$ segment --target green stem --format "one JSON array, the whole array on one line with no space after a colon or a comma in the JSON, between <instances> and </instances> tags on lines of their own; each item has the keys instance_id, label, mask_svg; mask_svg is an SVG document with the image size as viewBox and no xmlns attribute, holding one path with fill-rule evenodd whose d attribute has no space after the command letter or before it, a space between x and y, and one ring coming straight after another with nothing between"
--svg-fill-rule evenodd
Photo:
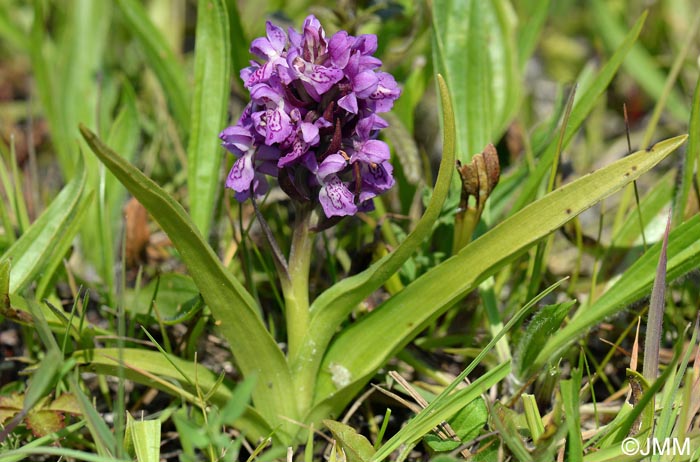
<instances>
[{"instance_id":1,"label":"green stem","mask_svg":"<svg viewBox=\"0 0 700 462\"><path fill-rule=\"evenodd\" d=\"M480 215L480 213L470 207L456 214L455 221L453 243L452 255L456 255L464 247L471 242L472 236Z\"/></svg>"},{"instance_id":2,"label":"green stem","mask_svg":"<svg viewBox=\"0 0 700 462\"><path fill-rule=\"evenodd\" d=\"M312 247L315 235L309 230L311 212L310 208L302 205L297 207L291 247L289 256L288 267L289 277L282 277L282 289L284 294L286 322L287 326L288 358L293 360L298 354L309 323L309 270Z\"/></svg>"}]
</instances>

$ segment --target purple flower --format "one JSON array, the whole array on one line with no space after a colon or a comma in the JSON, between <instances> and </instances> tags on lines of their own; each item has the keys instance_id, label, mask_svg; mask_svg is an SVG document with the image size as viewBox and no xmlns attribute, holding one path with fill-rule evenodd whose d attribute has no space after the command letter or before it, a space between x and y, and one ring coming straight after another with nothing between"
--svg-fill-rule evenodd
<instances>
[{"instance_id":1,"label":"purple flower","mask_svg":"<svg viewBox=\"0 0 700 462\"><path fill-rule=\"evenodd\" d=\"M390 111L401 90L391 75L377 70L383 63L373 55L377 48L377 38L373 35L350 36L346 31L339 31L328 39L319 21L311 14L305 20L300 33L292 28L286 31L268 21L266 25L266 36L253 40L250 50L260 61L251 61L251 65L241 71L241 77L252 98L236 124L221 132L222 145L235 156L236 160L226 180L226 186L235 191L237 200L245 200L251 196L264 194L268 190L267 176L277 177L281 188L295 201L314 201L320 205L326 217L341 217L372 209L372 199L394 185L388 145L377 139L379 131L388 125L377 113Z\"/></svg>"}]
</instances>

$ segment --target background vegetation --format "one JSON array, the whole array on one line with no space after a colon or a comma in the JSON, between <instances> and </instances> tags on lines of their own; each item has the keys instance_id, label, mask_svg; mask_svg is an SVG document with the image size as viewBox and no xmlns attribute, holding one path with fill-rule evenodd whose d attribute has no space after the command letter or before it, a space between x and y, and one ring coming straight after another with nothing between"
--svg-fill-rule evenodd
<instances>
[{"instance_id":1,"label":"background vegetation","mask_svg":"<svg viewBox=\"0 0 700 462\"><path fill-rule=\"evenodd\" d=\"M416 460L641 460L641 456L623 456L620 443L626 436L657 437L689 438L693 452L700 446L696 317L700 303L699 161L700 157L699 12L693 0L549 2L545 0L320 2L139 0L10 0L0 3L0 177L3 193L0 203L0 346L0 459L151 460L397 459ZM233 159L219 147L218 132L237 119L248 97L237 75L248 64L250 39L264 35L266 19L297 29L309 11L317 15L328 32L377 33L380 57L404 90L387 121L397 187L376 203L377 211L342 221L317 239L308 285L313 298L354 274L374 278L377 287L332 328L316 388L336 399L301 422L263 422L273 410L248 406L262 382L243 375L231 326L242 319L222 317L206 288L208 244L226 272L250 293L273 339L285 348L284 304L274 262L251 203L239 204L221 182ZM488 199L469 203L481 209L473 235L459 226L460 176L435 180L444 151L466 165L491 142L496 146L502 175ZM133 172L115 177L109 158L128 160L184 207L204 239L185 249L174 230L191 219L166 199L134 200L135 190L156 191ZM284 251L290 246L292 211L283 193L274 188L259 207ZM369 270L413 233L421 236L396 273L381 281ZM656 339L661 373L635 374L649 338ZM663 329L646 320L653 286L657 318L662 312ZM356 373L348 384L339 386L339 357ZM444 76L450 96L441 103L436 74ZM452 185L446 199L430 202L439 192L435 184ZM667 252L661 248L670 209Z\"/></svg>"}]
</instances>

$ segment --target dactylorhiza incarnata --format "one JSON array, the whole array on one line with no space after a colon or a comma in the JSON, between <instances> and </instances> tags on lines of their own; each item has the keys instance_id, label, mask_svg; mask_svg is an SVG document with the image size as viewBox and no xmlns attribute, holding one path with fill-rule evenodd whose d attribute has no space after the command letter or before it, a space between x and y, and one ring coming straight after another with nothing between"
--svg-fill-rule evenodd
<instances>
[{"instance_id":1,"label":"dactylorhiza incarnata","mask_svg":"<svg viewBox=\"0 0 700 462\"><path fill-rule=\"evenodd\" d=\"M390 110L401 92L391 74L377 70L383 62L372 55L377 50L377 37L373 35L350 36L346 31L339 31L327 40L320 22L311 14L305 19L301 34L290 27L288 32L268 21L266 37L257 38L251 43L250 52L261 59L241 71L241 77L252 98L235 125L227 128L219 135L225 148L237 158L226 180L226 187L234 190L239 201L266 194L268 187L266 175L278 178L279 185L295 202L320 204L326 217L341 217L373 209L372 198L392 187L394 183L388 145L377 139L379 130L388 126L387 122L376 114Z\"/></svg>"}]
</instances>

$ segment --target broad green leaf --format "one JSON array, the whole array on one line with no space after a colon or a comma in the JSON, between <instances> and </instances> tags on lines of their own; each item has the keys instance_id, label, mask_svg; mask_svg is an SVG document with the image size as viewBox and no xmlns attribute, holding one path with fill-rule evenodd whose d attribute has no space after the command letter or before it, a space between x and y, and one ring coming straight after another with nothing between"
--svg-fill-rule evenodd
<instances>
[{"instance_id":1,"label":"broad green leaf","mask_svg":"<svg viewBox=\"0 0 700 462\"><path fill-rule=\"evenodd\" d=\"M471 0L462 1L450 0L435 0L432 5L433 31L433 57L435 64L435 72L443 75L449 88L456 121L456 146L457 158L463 162L468 162L473 154L481 152L487 144L496 142L502 134L519 104L520 68L515 33L516 19L509 0L493 0L489 1Z\"/></svg>"},{"instance_id":2,"label":"broad green leaf","mask_svg":"<svg viewBox=\"0 0 700 462\"><path fill-rule=\"evenodd\" d=\"M448 194L455 161L454 142L454 121L447 87L443 79L437 76L443 102L444 122L443 156L435 187L428 207L414 229L396 249L359 274L344 279L325 291L312 303L310 324L298 358L292 362L292 369L295 374L304 375L299 380L308 387L313 385L323 353L339 325L356 306L400 269L403 264L430 233L436 220L439 216L444 202Z\"/></svg>"},{"instance_id":3,"label":"broad green leaf","mask_svg":"<svg viewBox=\"0 0 700 462\"><path fill-rule=\"evenodd\" d=\"M127 413L126 435L125 438L133 447L133 451L138 462L159 462L160 458L161 432L161 424L160 420L134 420L130 413ZM125 443L125 447L130 445Z\"/></svg>"},{"instance_id":4,"label":"broad green leaf","mask_svg":"<svg viewBox=\"0 0 700 462\"><path fill-rule=\"evenodd\" d=\"M205 241L180 204L155 183L105 145L89 130L81 125L81 132L96 155L144 206L168 235L180 254L208 306L219 323L219 329L229 344L238 365L244 376L254 374L259 378L253 395L256 408L272 424L280 423L285 431L292 431L292 424L279 418L284 416L294 419L297 413L290 373L284 356L260 318L253 298L223 265L212 249ZM289 436L282 430L277 434L285 441Z\"/></svg>"},{"instance_id":5,"label":"broad green leaf","mask_svg":"<svg viewBox=\"0 0 700 462\"><path fill-rule=\"evenodd\" d=\"M11 294L23 291L50 263L52 259L60 259L64 256L55 254L57 248L65 249L72 241L79 226L74 226L76 221L80 216L79 212L83 201L87 200L84 194L86 179L86 173L82 160L78 165L75 177L66 185L49 206L30 227L0 258L0 262L12 261L12 266L9 290Z\"/></svg>"},{"instance_id":6,"label":"broad green leaf","mask_svg":"<svg viewBox=\"0 0 700 462\"><path fill-rule=\"evenodd\" d=\"M329 420L324 420L323 423L331 432L334 438L344 451L348 462L369 462L374 454L375 450L369 441L363 436L358 433L354 428L340 422Z\"/></svg>"},{"instance_id":7,"label":"broad green leaf","mask_svg":"<svg viewBox=\"0 0 700 462\"><path fill-rule=\"evenodd\" d=\"M637 21L615 53L600 71L591 85L575 102L568 121L562 142L561 149L565 149L595 106L598 98L606 89L632 46L635 42L647 17L645 12ZM558 151L558 143L551 142L538 161L534 171L530 172L527 180L513 206L513 213L521 209L528 203L534 199L542 180L549 171L555 156Z\"/></svg>"},{"instance_id":8,"label":"broad green leaf","mask_svg":"<svg viewBox=\"0 0 700 462\"><path fill-rule=\"evenodd\" d=\"M128 28L138 41L147 61L159 80L166 96L178 126L182 129L189 126L190 119L189 104L189 93L184 69L165 39L149 18L141 2L137 0L117 0L116 3L122 14Z\"/></svg>"},{"instance_id":9,"label":"broad green leaf","mask_svg":"<svg viewBox=\"0 0 700 462\"><path fill-rule=\"evenodd\" d=\"M198 412L193 416L191 411L183 406L170 417L179 435L179 442L183 452L183 456L188 456L195 460L195 448L206 448L212 438L207 433L207 427L201 422L201 418Z\"/></svg>"},{"instance_id":10,"label":"broad green leaf","mask_svg":"<svg viewBox=\"0 0 700 462\"><path fill-rule=\"evenodd\" d=\"M173 394L173 390L153 378L158 376L182 391L182 398L195 404L198 404L196 385L201 391L202 395L207 396L211 403L223 408L232 400L237 399L239 391L230 380L225 379L220 383L219 377L204 366L173 356L165 357L161 352L132 348L125 348L120 351L116 348L100 348L100 349L76 351L72 356L84 370L106 375L116 375L119 367L118 358L122 357L124 378ZM271 428L256 411L249 407L236 423L237 427L251 438L266 437L272 432ZM242 396L246 396L246 392L242 389ZM183 373L188 376L183 378Z\"/></svg>"},{"instance_id":11,"label":"broad green leaf","mask_svg":"<svg viewBox=\"0 0 700 462\"><path fill-rule=\"evenodd\" d=\"M52 391L56 385L57 377L62 365L62 359L59 350L49 349L37 368L33 373L24 396L23 411L28 412Z\"/></svg>"},{"instance_id":12,"label":"broad green leaf","mask_svg":"<svg viewBox=\"0 0 700 462\"><path fill-rule=\"evenodd\" d=\"M475 400L457 412L449 421L451 426L461 441L470 441L478 436L488 420L488 410L483 400Z\"/></svg>"},{"instance_id":13,"label":"broad green leaf","mask_svg":"<svg viewBox=\"0 0 700 462\"><path fill-rule=\"evenodd\" d=\"M521 338L515 351L513 360L514 364L514 372L518 378L525 379L532 371L531 365L546 342L548 338L560 328L562 322L569 312L570 308L574 305L574 301L565 302L553 305L549 305L542 308L535 314L526 327L525 332Z\"/></svg>"},{"instance_id":14,"label":"broad green leaf","mask_svg":"<svg viewBox=\"0 0 700 462\"><path fill-rule=\"evenodd\" d=\"M228 16L224 0L198 0L195 54L195 77L194 94L191 109L191 116L188 151L188 188L192 220L205 238L209 234L217 193L220 189L221 168L223 155L218 136L224 125L228 104L230 89L230 52Z\"/></svg>"},{"instance_id":15,"label":"broad green leaf","mask_svg":"<svg viewBox=\"0 0 700 462\"><path fill-rule=\"evenodd\" d=\"M349 394L341 393L339 389L352 390L364 383L396 352L417 335L425 326L476 287L482 281L519 256L540 240L580 213L637 178L669 155L683 143L688 136L680 136L659 143L648 151L640 151L555 190L502 222L466 247L456 255L426 273L389 300L339 334L325 355L317 387L316 404L334 395L335 406L340 406L344 400L350 398ZM330 372L332 367L343 372L346 379L342 383L334 382Z\"/></svg>"},{"instance_id":16,"label":"broad green leaf","mask_svg":"<svg viewBox=\"0 0 700 462\"><path fill-rule=\"evenodd\" d=\"M563 350L591 328L606 318L613 315L630 304L650 294L659 259L662 242L658 242L642 256L599 298L590 305L579 308L569 323L553 335L539 354L533 367L540 367L558 355ZM700 265L700 215L696 215L670 233L668 246L667 279L672 280L685 274Z\"/></svg>"},{"instance_id":17,"label":"broad green leaf","mask_svg":"<svg viewBox=\"0 0 700 462\"><path fill-rule=\"evenodd\" d=\"M449 419L461 409L479 397L491 387L505 378L510 372L510 363L503 363L490 370L464 388L454 392L445 398L436 406L427 413L428 409L421 412L380 448L372 459L374 461L382 461L403 444L410 444L416 442L442 422Z\"/></svg>"},{"instance_id":18,"label":"broad green leaf","mask_svg":"<svg viewBox=\"0 0 700 462\"><path fill-rule=\"evenodd\" d=\"M666 77L659 68L658 60L653 58L641 44L637 43L631 49L628 56L624 61L623 66L627 72L640 86L646 92L656 100L661 96L665 83ZM594 20L601 37L609 49L615 49L622 43L627 26L622 24L610 9L608 3L601 0L593 0L590 5ZM685 122L689 116L689 111L683 97L677 90L673 90L668 96L668 110L677 120Z\"/></svg>"},{"instance_id":19,"label":"broad green leaf","mask_svg":"<svg viewBox=\"0 0 700 462\"><path fill-rule=\"evenodd\" d=\"M248 377L245 380L238 384L232 394L232 397L226 403L221 406L220 413L220 420L219 425L232 425L244 415L250 402L252 392L255 382L255 377Z\"/></svg>"}]
</instances>

